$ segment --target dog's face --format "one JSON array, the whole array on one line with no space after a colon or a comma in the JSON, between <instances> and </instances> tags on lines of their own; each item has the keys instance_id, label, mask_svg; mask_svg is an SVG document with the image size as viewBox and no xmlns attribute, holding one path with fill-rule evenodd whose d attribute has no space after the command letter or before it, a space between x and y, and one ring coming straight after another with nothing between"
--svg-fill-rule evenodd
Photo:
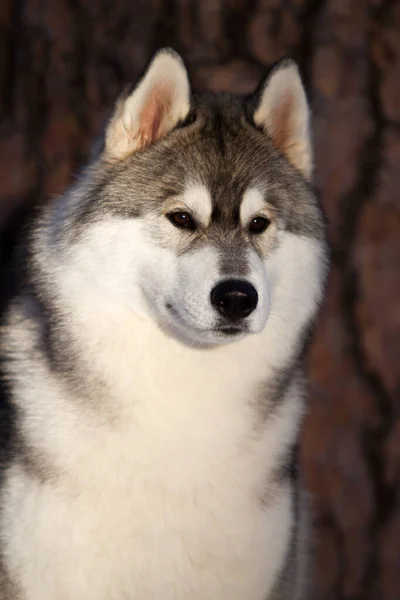
<instances>
[{"instance_id":1,"label":"dog's face","mask_svg":"<svg viewBox=\"0 0 400 600\"><path fill-rule=\"evenodd\" d=\"M263 330L271 312L281 271L286 269L292 286L307 286L301 266L293 270L293 264L301 260L302 239L308 249L323 238L323 224L317 204L306 181L311 169L307 105L296 67L287 62L273 72L268 81L252 99L243 101L223 96L201 96L190 99L186 72L179 58L170 53L160 53L155 59L138 87L120 103L107 131L105 150L90 185L86 185L75 222L80 233L73 242L81 255L75 266L83 270L83 280L96 285L100 294L112 297L134 311L156 319L160 326L189 344L208 345L225 343Z\"/></svg>"},{"instance_id":2,"label":"dog's face","mask_svg":"<svg viewBox=\"0 0 400 600\"><path fill-rule=\"evenodd\" d=\"M153 206L152 210L138 218L138 245L132 250L136 260L138 282L149 310L163 326L190 342L199 343L223 343L248 333L258 333L264 328L270 309L269 290L266 267L266 258L276 242L277 232L272 210L263 202L263 194L255 188L240 189L235 181L228 187L221 170L216 176L214 187L209 180L193 179L185 177L182 163L182 181ZM212 201L219 196L220 202Z\"/></svg>"}]
</instances>

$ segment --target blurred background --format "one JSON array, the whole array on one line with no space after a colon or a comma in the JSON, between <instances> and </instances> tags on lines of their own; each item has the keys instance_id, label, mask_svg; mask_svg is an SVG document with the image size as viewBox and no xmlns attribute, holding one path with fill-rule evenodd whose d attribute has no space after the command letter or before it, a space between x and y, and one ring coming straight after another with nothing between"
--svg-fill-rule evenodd
<instances>
[{"instance_id":1,"label":"blurred background","mask_svg":"<svg viewBox=\"0 0 400 600\"><path fill-rule=\"evenodd\" d=\"M315 574L316 600L400 600L400 84L400 0L0 0L0 225L3 242L11 224L18 223L18 208L64 190L90 152L93 143L123 86L138 76L155 50L164 45L172 46L186 58L195 87L249 93L272 62L287 54L297 59L312 103L316 161L316 180L328 219L334 263L325 305L310 353L310 406L301 442L301 459L309 489L313 493L315 536L317 549Z\"/></svg>"}]
</instances>

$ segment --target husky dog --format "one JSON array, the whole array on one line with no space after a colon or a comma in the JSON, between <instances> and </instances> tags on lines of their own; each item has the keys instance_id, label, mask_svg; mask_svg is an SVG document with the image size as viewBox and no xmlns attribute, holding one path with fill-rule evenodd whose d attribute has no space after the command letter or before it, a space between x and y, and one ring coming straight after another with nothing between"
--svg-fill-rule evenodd
<instances>
[{"instance_id":1,"label":"husky dog","mask_svg":"<svg viewBox=\"0 0 400 600\"><path fill-rule=\"evenodd\" d=\"M1 328L2 404L2 472L0 494L0 600L293 600L305 597L307 542L306 510L300 479L290 467L304 410L303 358L306 341L322 297L327 266L324 220L310 183L312 167L308 105L296 64L288 59L278 62L251 98L192 93L184 63L172 50L159 51L137 86L120 99L105 132L103 150L71 189L36 213L29 227L17 284L7 306Z\"/></svg>"}]
</instances>

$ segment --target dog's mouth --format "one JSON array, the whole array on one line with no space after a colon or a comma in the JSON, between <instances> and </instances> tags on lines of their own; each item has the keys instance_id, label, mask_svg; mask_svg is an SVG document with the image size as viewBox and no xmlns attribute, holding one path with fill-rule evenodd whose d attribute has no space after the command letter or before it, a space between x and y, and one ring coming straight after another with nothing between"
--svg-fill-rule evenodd
<instances>
[{"instance_id":1,"label":"dog's mouth","mask_svg":"<svg viewBox=\"0 0 400 600\"><path fill-rule=\"evenodd\" d=\"M240 324L229 324L221 322L216 326L211 328L201 328L191 323L190 327L200 334L205 333L203 334L211 333L219 335L217 336L230 337L235 337L248 332L248 328L246 323ZM181 325L185 324L187 327L187 319L184 319L181 313L170 303L166 303L166 308L171 315L173 315L177 322Z\"/></svg>"},{"instance_id":2,"label":"dog's mouth","mask_svg":"<svg viewBox=\"0 0 400 600\"><path fill-rule=\"evenodd\" d=\"M233 336L241 334L246 332L246 328L245 327L233 326L223 326L212 329L215 333L221 333L224 335L229 336Z\"/></svg>"}]
</instances>

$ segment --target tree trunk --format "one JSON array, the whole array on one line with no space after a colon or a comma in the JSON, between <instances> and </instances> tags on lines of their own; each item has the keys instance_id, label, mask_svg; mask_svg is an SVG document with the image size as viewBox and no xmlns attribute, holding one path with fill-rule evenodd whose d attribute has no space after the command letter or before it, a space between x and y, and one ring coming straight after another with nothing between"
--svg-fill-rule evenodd
<instances>
[{"instance_id":1,"label":"tree trunk","mask_svg":"<svg viewBox=\"0 0 400 600\"><path fill-rule=\"evenodd\" d=\"M400 313L400 201L400 2L389 0L93 0L1 0L0 12L0 221L4 221L16 207L62 191L87 155L117 96L128 81L135 80L156 48L170 44L186 58L195 88L250 92L270 64L285 54L298 60L312 102L316 164L316 181L328 219L334 262L325 306L310 354L310 407L302 438L301 459L313 497L317 551L315 575L317 600L400 600Z\"/></svg>"}]
</instances>

